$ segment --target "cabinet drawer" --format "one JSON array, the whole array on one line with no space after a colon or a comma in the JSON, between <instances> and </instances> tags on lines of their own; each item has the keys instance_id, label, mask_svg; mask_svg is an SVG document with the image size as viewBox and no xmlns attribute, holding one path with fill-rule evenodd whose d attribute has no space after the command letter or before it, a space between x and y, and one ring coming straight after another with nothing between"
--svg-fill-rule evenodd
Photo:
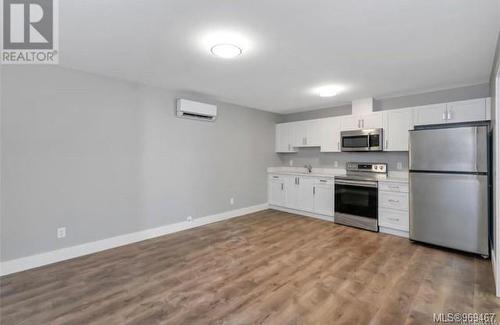
<instances>
[{"instance_id":1,"label":"cabinet drawer","mask_svg":"<svg viewBox=\"0 0 500 325\"><path fill-rule=\"evenodd\" d=\"M389 209L381 208L379 210L379 226L405 231L409 231L409 216L408 212L402 211L393 210Z\"/></svg>"},{"instance_id":2,"label":"cabinet drawer","mask_svg":"<svg viewBox=\"0 0 500 325\"><path fill-rule=\"evenodd\" d=\"M379 182L379 190L383 191L394 192L408 193L409 192L409 188L408 183L388 182Z\"/></svg>"},{"instance_id":3,"label":"cabinet drawer","mask_svg":"<svg viewBox=\"0 0 500 325\"><path fill-rule=\"evenodd\" d=\"M283 175L268 175L268 180L282 180L284 179Z\"/></svg>"},{"instance_id":4,"label":"cabinet drawer","mask_svg":"<svg viewBox=\"0 0 500 325\"><path fill-rule=\"evenodd\" d=\"M407 193L401 193L387 192L379 191L379 207L402 210L407 211L409 210L409 201Z\"/></svg>"},{"instance_id":5,"label":"cabinet drawer","mask_svg":"<svg viewBox=\"0 0 500 325\"><path fill-rule=\"evenodd\" d=\"M316 180L315 178L315 183L318 184L324 184L333 185L334 183L334 179L328 178L317 178Z\"/></svg>"}]
</instances>

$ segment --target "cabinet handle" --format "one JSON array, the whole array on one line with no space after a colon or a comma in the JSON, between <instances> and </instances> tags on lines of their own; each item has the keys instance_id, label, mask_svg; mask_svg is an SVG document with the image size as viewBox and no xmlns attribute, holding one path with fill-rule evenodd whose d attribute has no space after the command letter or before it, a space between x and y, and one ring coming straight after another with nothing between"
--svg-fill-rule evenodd
<instances>
[{"instance_id":1,"label":"cabinet handle","mask_svg":"<svg viewBox=\"0 0 500 325\"><path fill-rule=\"evenodd\" d=\"M362 128L364 128L364 119L362 119Z\"/></svg>"},{"instance_id":2,"label":"cabinet handle","mask_svg":"<svg viewBox=\"0 0 500 325\"><path fill-rule=\"evenodd\" d=\"M389 185L388 187L392 189L399 189L399 186Z\"/></svg>"},{"instance_id":3,"label":"cabinet handle","mask_svg":"<svg viewBox=\"0 0 500 325\"><path fill-rule=\"evenodd\" d=\"M388 217L389 220L395 221L399 221L399 218L394 218Z\"/></svg>"},{"instance_id":4,"label":"cabinet handle","mask_svg":"<svg viewBox=\"0 0 500 325\"><path fill-rule=\"evenodd\" d=\"M282 192L284 188L284 184L282 183L281 183L281 188Z\"/></svg>"},{"instance_id":5,"label":"cabinet handle","mask_svg":"<svg viewBox=\"0 0 500 325\"><path fill-rule=\"evenodd\" d=\"M443 112L442 119L445 120L447 119L446 110Z\"/></svg>"},{"instance_id":6,"label":"cabinet handle","mask_svg":"<svg viewBox=\"0 0 500 325\"><path fill-rule=\"evenodd\" d=\"M340 142L337 143L338 147L338 150L340 150Z\"/></svg>"},{"instance_id":7,"label":"cabinet handle","mask_svg":"<svg viewBox=\"0 0 500 325\"><path fill-rule=\"evenodd\" d=\"M358 129L361 128L360 123L361 125L361 120L358 120Z\"/></svg>"},{"instance_id":8,"label":"cabinet handle","mask_svg":"<svg viewBox=\"0 0 500 325\"><path fill-rule=\"evenodd\" d=\"M320 180L320 182L327 182L327 180Z\"/></svg>"},{"instance_id":9,"label":"cabinet handle","mask_svg":"<svg viewBox=\"0 0 500 325\"><path fill-rule=\"evenodd\" d=\"M307 136L305 139L305 145L307 145Z\"/></svg>"},{"instance_id":10,"label":"cabinet handle","mask_svg":"<svg viewBox=\"0 0 500 325\"><path fill-rule=\"evenodd\" d=\"M301 178L297 177L297 185L300 185L300 179Z\"/></svg>"},{"instance_id":11,"label":"cabinet handle","mask_svg":"<svg viewBox=\"0 0 500 325\"><path fill-rule=\"evenodd\" d=\"M449 120L453 119L452 118L452 113L451 109L448 109L447 118Z\"/></svg>"},{"instance_id":12,"label":"cabinet handle","mask_svg":"<svg viewBox=\"0 0 500 325\"><path fill-rule=\"evenodd\" d=\"M292 145L288 144L288 151L291 151L291 146Z\"/></svg>"},{"instance_id":13,"label":"cabinet handle","mask_svg":"<svg viewBox=\"0 0 500 325\"><path fill-rule=\"evenodd\" d=\"M313 195L315 195L315 186L313 186Z\"/></svg>"},{"instance_id":14,"label":"cabinet handle","mask_svg":"<svg viewBox=\"0 0 500 325\"><path fill-rule=\"evenodd\" d=\"M387 150L389 146L388 145L388 140L386 138L386 148Z\"/></svg>"},{"instance_id":15,"label":"cabinet handle","mask_svg":"<svg viewBox=\"0 0 500 325\"><path fill-rule=\"evenodd\" d=\"M273 178L277 178L276 179L280 177L278 176L273 176Z\"/></svg>"},{"instance_id":16,"label":"cabinet handle","mask_svg":"<svg viewBox=\"0 0 500 325\"><path fill-rule=\"evenodd\" d=\"M396 200L390 199L387 201L394 203L399 203L399 200Z\"/></svg>"}]
</instances>

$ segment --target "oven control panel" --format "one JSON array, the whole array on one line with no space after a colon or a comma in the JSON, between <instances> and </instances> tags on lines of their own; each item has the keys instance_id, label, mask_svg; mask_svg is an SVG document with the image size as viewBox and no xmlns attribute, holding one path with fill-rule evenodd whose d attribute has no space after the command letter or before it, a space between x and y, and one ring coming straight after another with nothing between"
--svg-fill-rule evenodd
<instances>
[{"instance_id":1,"label":"oven control panel","mask_svg":"<svg viewBox=\"0 0 500 325\"><path fill-rule=\"evenodd\" d=\"M387 173L387 164L385 163L367 163L351 162L347 162L346 167L347 171L372 172L375 173Z\"/></svg>"}]
</instances>

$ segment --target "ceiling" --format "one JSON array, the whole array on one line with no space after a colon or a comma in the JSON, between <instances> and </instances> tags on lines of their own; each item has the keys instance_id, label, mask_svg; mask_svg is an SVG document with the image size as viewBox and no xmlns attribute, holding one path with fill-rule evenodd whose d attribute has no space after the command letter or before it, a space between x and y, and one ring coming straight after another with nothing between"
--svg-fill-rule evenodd
<instances>
[{"instance_id":1,"label":"ceiling","mask_svg":"<svg viewBox=\"0 0 500 325\"><path fill-rule=\"evenodd\" d=\"M385 97L487 82L490 74L500 22L500 0L435 0L431 1L413 0L310 0L306 1L278 0L259 1L237 0L104 0L60 1L60 62L62 66L161 87L169 90L202 94L219 100L279 113L295 112L343 104L362 97ZM213 57L203 42L207 34L215 31L233 31L245 36L249 44L241 56L231 61ZM342 85L345 89L335 97L323 98L314 93L314 88L327 84Z\"/></svg>"}]
</instances>

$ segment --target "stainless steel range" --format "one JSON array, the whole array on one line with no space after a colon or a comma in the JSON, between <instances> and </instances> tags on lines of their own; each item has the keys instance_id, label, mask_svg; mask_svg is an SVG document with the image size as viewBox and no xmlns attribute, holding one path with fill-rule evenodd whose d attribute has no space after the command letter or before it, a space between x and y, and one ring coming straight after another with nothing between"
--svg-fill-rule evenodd
<instances>
[{"instance_id":1,"label":"stainless steel range","mask_svg":"<svg viewBox=\"0 0 500 325\"><path fill-rule=\"evenodd\" d=\"M365 163L349 162L346 166L347 174L344 176L339 176L335 177L335 223L351 226L378 232L378 180L387 178L387 164L383 163Z\"/></svg>"}]
</instances>

